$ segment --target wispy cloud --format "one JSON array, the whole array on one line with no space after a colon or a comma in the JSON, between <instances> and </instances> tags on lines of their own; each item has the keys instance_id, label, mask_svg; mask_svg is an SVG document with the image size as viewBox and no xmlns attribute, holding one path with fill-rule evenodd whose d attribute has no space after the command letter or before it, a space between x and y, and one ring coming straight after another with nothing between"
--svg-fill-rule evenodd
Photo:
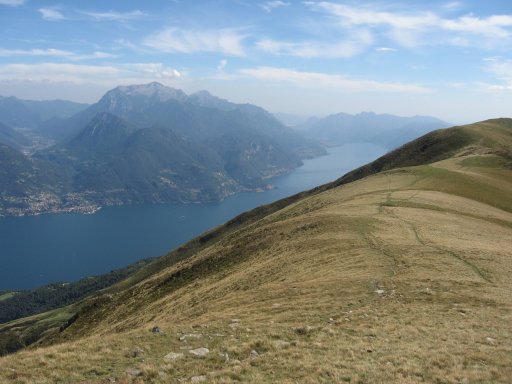
<instances>
[{"instance_id":1,"label":"wispy cloud","mask_svg":"<svg viewBox=\"0 0 512 384\"><path fill-rule=\"evenodd\" d=\"M225 59L221 59L223 60L220 60L219 65L218 63L217 69L219 72L223 72L226 67L228 63L229 62Z\"/></svg>"},{"instance_id":2,"label":"wispy cloud","mask_svg":"<svg viewBox=\"0 0 512 384\"><path fill-rule=\"evenodd\" d=\"M452 2L448 2L442 5L442 8L449 11L453 11L461 9L465 6L464 5L462 2L458 1L450 1Z\"/></svg>"},{"instance_id":3,"label":"wispy cloud","mask_svg":"<svg viewBox=\"0 0 512 384\"><path fill-rule=\"evenodd\" d=\"M278 41L269 39L265 39L257 42L256 45L258 49L276 55L284 55L305 58L317 58L321 57L334 58L350 58L364 51L368 44L363 42L351 41L344 41L337 43L325 43L312 41L296 43Z\"/></svg>"},{"instance_id":4,"label":"wispy cloud","mask_svg":"<svg viewBox=\"0 0 512 384\"><path fill-rule=\"evenodd\" d=\"M44 63L22 64L6 64L0 65L0 81L7 81L57 83L65 82L78 85L83 84L92 84L114 86L120 84L125 84L149 81L157 79L175 79L181 77L182 73L174 68L168 67L161 63L137 63L114 65L83 65L67 63L54 63L42 62Z\"/></svg>"},{"instance_id":5,"label":"wispy cloud","mask_svg":"<svg viewBox=\"0 0 512 384\"><path fill-rule=\"evenodd\" d=\"M378 47L374 49L378 52L396 52L397 50L397 49L389 47Z\"/></svg>"},{"instance_id":6,"label":"wispy cloud","mask_svg":"<svg viewBox=\"0 0 512 384\"><path fill-rule=\"evenodd\" d=\"M493 15L486 17L481 17L469 15L453 18L445 18L431 11L392 12L381 9L374 5L368 4L354 6L330 2L313 2L309 1L305 3L312 9L318 12L323 12L336 19L340 27L346 29L357 27L369 28L382 36L389 38L397 43L407 47L432 44L445 44L464 45L460 42L474 43L473 38L481 38L487 43L497 43L501 40L505 39L509 40L512 36L512 15ZM444 32L443 37L432 39L440 30ZM453 33L447 36L446 32Z\"/></svg>"},{"instance_id":7,"label":"wispy cloud","mask_svg":"<svg viewBox=\"0 0 512 384\"><path fill-rule=\"evenodd\" d=\"M259 67L240 70L240 74L261 80L286 83L308 88L333 88L344 91L355 92L366 92L370 91L389 92L422 93L429 92L429 89L417 84L412 84L388 82L380 82L372 80L350 79L342 75L334 74L328 74L316 72L307 72L284 68L268 67Z\"/></svg>"},{"instance_id":8,"label":"wispy cloud","mask_svg":"<svg viewBox=\"0 0 512 384\"><path fill-rule=\"evenodd\" d=\"M142 18L148 15L140 10L135 10L128 12L116 12L114 11L104 12L82 11L78 11L82 14L87 16L93 20L99 22L106 21L110 21L125 22Z\"/></svg>"},{"instance_id":9,"label":"wispy cloud","mask_svg":"<svg viewBox=\"0 0 512 384\"><path fill-rule=\"evenodd\" d=\"M39 11L41 14L43 19L47 20L48 21L59 21L66 20L66 18L62 13L60 10L53 8L40 8Z\"/></svg>"},{"instance_id":10,"label":"wispy cloud","mask_svg":"<svg viewBox=\"0 0 512 384\"><path fill-rule=\"evenodd\" d=\"M236 56L245 56L245 51L242 43L246 36L239 33L238 31L230 29L216 30L185 30L172 27L163 30L147 37L144 41L145 45L160 51L170 53L181 53L190 54L198 52L204 52L221 53Z\"/></svg>"},{"instance_id":11,"label":"wispy cloud","mask_svg":"<svg viewBox=\"0 0 512 384\"><path fill-rule=\"evenodd\" d=\"M269 39L265 39L261 40L256 43L257 48L265 52L277 55L285 55L306 58L316 58L320 57L335 58L349 58L361 53L369 46L373 43L373 35L364 30L355 30L351 32L352 36L346 40L335 42L322 42L316 41L294 42L286 42Z\"/></svg>"},{"instance_id":12,"label":"wispy cloud","mask_svg":"<svg viewBox=\"0 0 512 384\"><path fill-rule=\"evenodd\" d=\"M0 5L12 6L13 7L19 6L25 3L25 0L0 0Z\"/></svg>"},{"instance_id":13,"label":"wispy cloud","mask_svg":"<svg viewBox=\"0 0 512 384\"><path fill-rule=\"evenodd\" d=\"M505 60L498 58L493 58L493 60L488 62L487 70L496 77L496 83L492 84L481 84L485 89L491 91L512 91L512 60Z\"/></svg>"},{"instance_id":14,"label":"wispy cloud","mask_svg":"<svg viewBox=\"0 0 512 384\"><path fill-rule=\"evenodd\" d=\"M274 9L282 7L286 7L290 5L290 4L291 3L287 2L277 0L275 1L267 1L263 3L259 4L262 9L269 13L273 11Z\"/></svg>"},{"instance_id":15,"label":"wispy cloud","mask_svg":"<svg viewBox=\"0 0 512 384\"><path fill-rule=\"evenodd\" d=\"M99 59L112 58L117 56L106 52L96 51L92 53L86 53L86 54L63 50L56 49L52 48L42 49L31 49L27 50L17 49L6 49L0 48L0 57L56 57L65 58L71 60L78 60Z\"/></svg>"}]
</instances>

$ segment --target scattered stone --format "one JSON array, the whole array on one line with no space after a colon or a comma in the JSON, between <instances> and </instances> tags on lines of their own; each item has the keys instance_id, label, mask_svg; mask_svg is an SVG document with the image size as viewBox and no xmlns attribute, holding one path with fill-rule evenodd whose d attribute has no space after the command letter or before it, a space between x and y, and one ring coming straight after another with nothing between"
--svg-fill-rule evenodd
<instances>
[{"instance_id":1,"label":"scattered stone","mask_svg":"<svg viewBox=\"0 0 512 384\"><path fill-rule=\"evenodd\" d=\"M384 293L385 291L382 289L378 289L374 291L376 292L376 293L380 295Z\"/></svg>"},{"instance_id":2,"label":"scattered stone","mask_svg":"<svg viewBox=\"0 0 512 384\"><path fill-rule=\"evenodd\" d=\"M189 353L197 357L204 357L209 353L209 349L207 348L201 347L203 348L199 348L195 349L189 351Z\"/></svg>"},{"instance_id":3,"label":"scattered stone","mask_svg":"<svg viewBox=\"0 0 512 384\"><path fill-rule=\"evenodd\" d=\"M139 347L136 347L134 351L132 353L132 357L135 358L142 356L142 355L144 352L144 350Z\"/></svg>"},{"instance_id":4,"label":"scattered stone","mask_svg":"<svg viewBox=\"0 0 512 384\"><path fill-rule=\"evenodd\" d=\"M219 353L219 356L224 359L224 362L227 363L230 361L228 353L227 352L221 353L223 352Z\"/></svg>"},{"instance_id":5,"label":"scattered stone","mask_svg":"<svg viewBox=\"0 0 512 384\"><path fill-rule=\"evenodd\" d=\"M259 358L260 354L256 351L255 350L251 350L250 354L250 358L252 359L256 359Z\"/></svg>"},{"instance_id":6,"label":"scattered stone","mask_svg":"<svg viewBox=\"0 0 512 384\"><path fill-rule=\"evenodd\" d=\"M161 333L161 330L159 326L155 326L151 329L152 333Z\"/></svg>"},{"instance_id":7,"label":"scattered stone","mask_svg":"<svg viewBox=\"0 0 512 384\"><path fill-rule=\"evenodd\" d=\"M130 376L134 377L138 377L138 376L142 375L142 371L136 368L129 368L125 370L125 373L129 375Z\"/></svg>"},{"instance_id":8,"label":"scattered stone","mask_svg":"<svg viewBox=\"0 0 512 384\"><path fill-rule=\"evenodd\" d=\"M171 352L164 356L164 360L169 361L173 361L184 357L184 355L183 353L179 353Z\"/></svg>"},{"instance_id":9,"label":"scattered stone","mask_svg":"<svg viewBox=\"0 0 512 384\"><path fill-rule=\"evenodd\" d=\"M199 383L206 382L207 380L207 376L203 375L199 375L201 376L195 376L191 377L190 382L193 383Z\"/></svg>"},{"instance_id":10,"label":"scattered stone","mask_svg":"<svg viewBox=\"0 0 512 384\"><path fill-rule=\"evenodd\" d=\"M179 337L180 342L181 341L186 341L188 339L198 339L202 337L202 335L200 334L186 334Z\"/></svg>"}]
</instances>

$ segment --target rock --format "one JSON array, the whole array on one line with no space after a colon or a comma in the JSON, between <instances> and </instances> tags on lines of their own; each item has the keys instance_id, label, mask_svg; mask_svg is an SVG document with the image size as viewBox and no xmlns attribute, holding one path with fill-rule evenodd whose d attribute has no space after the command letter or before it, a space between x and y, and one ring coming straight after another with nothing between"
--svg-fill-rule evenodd
<instances>
[{"instance_id":1,"label":"rock","mask_svg":"<svg viewBox=\"0 0 512 384\"><path fill-rule=\"evenodd\" d=\"M125 370L125 373L129 375L129 376L136 377L141 375L142 373L142 371L136 368L129 368Z\"/></svg>"},{"instance_id":2,"label":"rock","mask_svg":"<svg viewBox=\"0 0 512 384\"><path fill-rule=\"evenodd\" d=\"M182 353L177 353L171 352L164 356L164 360L169 361L173 361L184 357L184 354Z\"/></svg>"},{"instance_id":3,"label":"rock","mask_svg":"<svg viewBox=\"0 0 512 384\"><path fill-rule=\"evenodd\" d=\"M223 357L224 362L227 363L230 361L228 353L224 352L225 353L220 352L222 353L219 353L219 355L222 359Z\"/></svg>"},{"instance_id":4,"label":"rock","mask_svg":"<svg viewBox=\"0 0 512 384\"><path fill-rule=\"evenodd\" d=\"M209 349L207 348L201 347L203 348L199 348L195 349L189 351L189 353L197 357L204 357L209 353Z\"/></svg>"},{"instance_id":5,"label":"rock","mask_svg":"<svg viewBox=\"0 0 512 384\"><path fill-rule=\"evenodd\" d=\"M203 375L199 375L201 376L194 376L190 378L190 382L193 383L199 383L206 382L207 380L207 376Z\"/></svg>"},{"instance_id":6,"label":"rock","mask_svg":"<svg viewBox=\"0 0 512 384\"><path fill-rule=\"evenodd\" d=\"M256 359L260 357L259 353L257 351L253 350L251 350L250 354L250 358L252 359Z\"/></svg>"},{"instance_id":7,"label":"rock","mask_svg":"<svg viewBox=\"0 0 512 384\"><path fill-rule=\"evenodd\" d=\"M154 326L151 330L152 333L160 333L161 331L160 327L156 326Z\"/></svg>"},{"instance_id":8,"label":"rock","mask_svg":"<svg viewBox=\"0 0 512 384\"><path fill-rule=\"evenodd\" d=\"M186 341L188 339L198 339L202 337L202 335L200 334L186 334L179 337L180 342L181 341Z\"/></svg>"},{"instance_id":9,"label":"rock","mask_svg":"<svg viewBox=\"0 0 512 384\"><path fill-rule=\"evenodd\" d=\"M382 289L378 289L374 291L376 292L376 293L380 295L384 293L385 291Z\"/></svg>"},{"instance_id":10,"label":"rock","mask_svg":"<svg viewBox=\"0 0 512 384\"><path fill-rule=\"evenodd\" d=\"M485 339L488 344L492 345L496 345L496 341L495 339L490 337L486 337L486 339Z\"/></svg>"},{"instance_id":11,"label":"rock","mask_svg":"<svg viewBox=\"0 0 512 384\"><path fill-rule=\"evenodd\" d=\"M137 348L132 352L132 357L135 358L142 356L142 355L144 352L144 350L139 347L135 347Z\"/></svg>"},{"instance_id":12,"label":"rock","mask_svg":"<svg viewBox=\"0 0 512 384\"><path fill-rule=\"evenodd\" d=\"M233 318L232 320L231 318L231 323L239 323L241 320L237 318Z\"/></svg>"}]
</instances>

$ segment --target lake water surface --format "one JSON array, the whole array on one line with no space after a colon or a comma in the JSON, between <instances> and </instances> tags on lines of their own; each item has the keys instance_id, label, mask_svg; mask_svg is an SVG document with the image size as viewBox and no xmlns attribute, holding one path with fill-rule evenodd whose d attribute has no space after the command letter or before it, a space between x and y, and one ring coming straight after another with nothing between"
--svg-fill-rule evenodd
<instances>
[{"instance_id":1,"label":"lake water surface","mask_svg":"<svg viewBox=\"0 0 512 384\"><path fill-rule=\"evenodd\" d=\"M70 213L41 215L37 216L0 218L0 289L14 289L31 288L57 281L70 281L120 268L140 259L162 255L203 232L226 221L247 210L314 187L339 178L345 173L384 154L386 149L377 145L359 143L330 148L327 156L304 161L304 165L286 175L268 181L277 188L268 191L241 193L230 197L219 203L147 205L135 205L104 208L92 215L85 215Z\"/></svg>"}]
</instances>

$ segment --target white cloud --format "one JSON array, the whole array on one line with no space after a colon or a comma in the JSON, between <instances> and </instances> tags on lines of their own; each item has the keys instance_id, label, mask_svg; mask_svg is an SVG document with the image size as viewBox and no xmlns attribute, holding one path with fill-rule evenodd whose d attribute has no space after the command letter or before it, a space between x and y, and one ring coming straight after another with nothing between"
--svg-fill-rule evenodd
<instances>
[{"instance_id":1,"label":"white cloud","mask_svg":"<svg viewBox=\"0 0 512 384\"><path fill-rule=\"evenodd\" d=\"M28 50L16 49L4 49L0 48L0 56L4 57L23 56L36 56L59 57L68 57L74 54L69 51L60 50L51 48L47 49L32 49Z\"/></svg>"},{"instance_id":2,"label":"white cloud","mask_svg":"<svg viewBox=\"0 0 512 384\"><path fill-rule=\"evenodd\" d=\"M313 72L305 72L292 69L269 67L259 67L240 70L240 74L261 80L273 82L281 82L308 88L329 88L352 92L366 92L370 91L391 92L420 93L425 93L430 91L426 88L416 84L412 84L385 82L381 82L370 80L350 79L342 75Z\"/></svg>"},{"instance_id":3,"label":"white cloud","mask_svg":"<svg viewBox=\"0 0 512 384\"><path fill-rule=\"evenodd\" d=\"M135 63L115 65L84 65L65 63L56 63L42 62L44 63L22 64L4 64L0 65L0 81L43 83L60 83L64 82L76 85L88 85L93 84L111 86L141 82L145 82L164 79L174 79L182 77L182 73L174 68L168 67L161 63Z\"/></svg>"},{"instance_id":4,"label":"white cloud","mask_svg":"<svg viewBox=\"0 0 512 384\"><path fill-rule=\"evenodd\" d=\"M163 52L172 53L181 53L190 54L198 52L214 52L237 56L243 56L245 53L242 42L246 37L240 34L235 30L230 29L212 30L184 30L176 28L167 28L163 30L147 37L144 42L145 45Z\"/></svg>"},{"instance_id":5,"label":"white cloud","mask_svg":"<svg viewBox=\"0 0 512 384\"><path fill-rule=\"evenodd\" d=\"M483 58L483 61L493 62L496 61L498 61L503 57L499 56L493 56L491 57L487 57Z\"/></svg>"},{"instance_id":6,"label":"white cloud","mask_svg":"<svg viewBox=\"0 0 512 384\"><path fill-rule=\"evenodd\" d=\"M217 70L220 72L224 71L225 67L227 66L228 62L226 59L221 59L217 67Z\"/></svg>"},{"instance_id":7,"label":"white cloud","mask_svg":"<svg viewBox=\"0 0 512 384\"><path fill-rule=\"evenodd\" d=\"M442 7L443 9L449 11L455 11L463 8L464 6L464 4L462 2L458 1L454 1L443 4Z\"/></svg>"},{"instance_id":8,"label":"white cloud","mask_svg":"<svg viewBox=\"0 0 512 384\"><path fill-rule=\"evenodd\" d=\"M264 3L260 4L260 7L269 13L276 8L285 7L289 6L290 4L291 3L287 2L277 0L275 1L267 1Z\"/></svg>"},{"instance_id":9,"label":"white cloud","mask_svg":"<svg viewBox=\"0 0 512 384\"><path fill-rule=\"evenodd\" d=\"M25 3L25 0L0 0L0 5L12 6L15 7L21 5Z\"/></svg>"},{"instance_id":10,"label":"white cloud","mask_svg":"<svg viewBox=\"0 0 512 384\"><path fill-rule=\"evenodd\" d=\"M378 47L374 49L378 52L396 52L397 50L398 49L387 47Z\"/></svg>"},{"instance_id":11,"label":"white cloud","mask_svg":"<svg viewBox=\"0 0 512 384\"><path fill-rule=\"evenodd\" d=\"M285 55L306 58L316 58L320 57L335 58L349 58L357 55L361 53L368 47L372 45L374 41L373 34L369 31L365 29L358 29L354 28L344 40L329 42L312 41L294 42L288 42L269 39L265 39L261 40L256 43L257 48L265 52L277 55Z\"/></svg>"},{"instance_id":12,"label":"white cloud","mask_svg":"<svg viewBox=\"0 0 512 384\"><path fill-rule=\"evenodd\" d=\"M112 21L125 22L133 20L142 18L147 14L139 10L135 10L130 12L116 12L112 11L108 12L101 12L81 11L79 12L89 17L94 20L99 22L104 21Z\"/></svg>"},{"instance_id":13,"label":"white cloud","mask_svg":"<svg viewBox=\"0 0 512 384\"><path fill-rule=\"evenodd\" d=\"M66 20L66 19L62 13L58 10L54 8L40 8L39 11L44 19L48 21L59 21Z\"/></svg>"},{"instance_id":14,"label":"white cloud","mask_svg":"<svg viewBox=\"0 0 512 384\"><path fill-rule=\"evenodd\" d=\"M512 60L501 60L498 58L494 58L494 60L490 61L488 65L487 70L496 77L496 80L500 83L490 84L482 84L483 88L492 91L512 91Z\"/></svg>"},{"instance_id":15,"label":"white cloud","mask_svg":"<svg viewBox=\"0 0 512 384\"><path fill-rule=\"evenodd\" d=\"M320 57L335 58L349 58L361 53L369 46L373 43L373 36L367 31L362 30L358 31L353 31L353 38L338 42L328 43L315 41L297 42L286 42L269 39L265 39L261 40L256 43L257 48L265 52L277 55L285 55L306 58L316 58Z\"/></svg>"},{"instance_id":16,"label":"white cloud","mask_svg":"<svg viewBox=\"0 0 512 384\"><path fill-rule=\"evenodd\" d=\"M65 58L71 60L77 60L99 59L112 58L117 56L109 53L98 51L88 54L84 54L63 50L56 49L52 48L44 49L31 49L27 50L17 49L4 49L0 48L0 57L58 57Z\"/></svg>"},{"instance_id":17,"label":"white cloud","mask_svg":"<svg viewBox=\"0 0 512 384\"><path fill-rule=\"evenodd\" d=\"M386 11L370 4L355 6L329 2L309 2L304 3L314 10L325 13L336 20L341 28L348 30L355 27L369 28L405 47L414 47L422 45L439 44L465 46L477 43L494 44L505 41L509 42L512 36L512 15L493 15L486 17L478 17L471 14L455 18L444 18L433 12L413 11L407 13ZM447 36L447 32L452 34Z\"/></svg>"}]
</instances>

